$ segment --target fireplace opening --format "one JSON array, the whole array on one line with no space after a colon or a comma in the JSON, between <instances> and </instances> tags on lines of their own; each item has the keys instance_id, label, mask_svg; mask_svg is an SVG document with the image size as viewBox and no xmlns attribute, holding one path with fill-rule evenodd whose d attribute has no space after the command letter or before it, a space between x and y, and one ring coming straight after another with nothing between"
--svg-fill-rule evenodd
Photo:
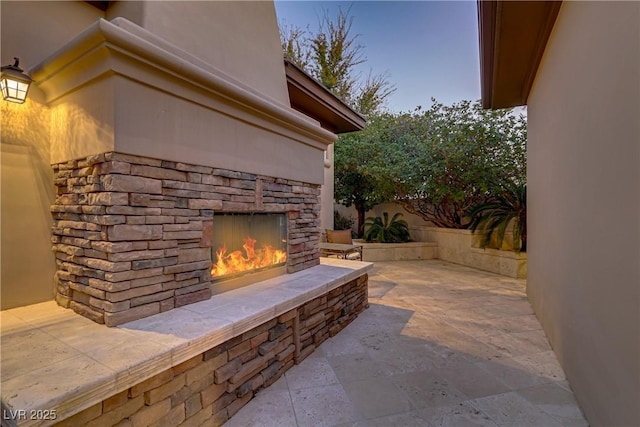
<instances>
[{"instance_id":1,"label":"fireplace opening","mask_svg":"<svg viewBox=\"0 0 640 427\"><path fill-rule=\"evenodd\" d=\"M277 268L285 265L287 258L287 220L285 214L263 213L222 213L214 215L213 228L212 263L211 275L214 283L240 277L249 274Z\"/></svg>"}]
</instances>

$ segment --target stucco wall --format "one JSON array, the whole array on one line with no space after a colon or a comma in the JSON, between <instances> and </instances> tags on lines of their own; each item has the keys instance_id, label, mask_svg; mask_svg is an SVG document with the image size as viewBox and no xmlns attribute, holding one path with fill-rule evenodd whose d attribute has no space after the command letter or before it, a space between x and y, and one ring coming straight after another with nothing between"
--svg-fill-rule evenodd
<instances>
[{"instance_id":1,"label":"stucco wall","mask_svg":"<svg viewBox=\"0 0 640 427\"><path fill-rule=\"evenodd\" d=\"M426 221L420 216L407 212L402 206L396 203L383 203L378 205L377 205L371 210L366 212L365 218L372 217L383 216L384 211L388 213L390 219L397 213L402 213L402 216L398 218L407 221L410 227L419 227L432 224ZM354 206L346 207L340 204L335 204L334 209L344 216L353 219L354 223L352 228L355 230L357 226L357 212ZM413 240L422 241L426 241L420 236L415 236L412 234L411 236Z\"/></svg>"},{"instance_id":2,"label":"stucco wall","mask_svg":"<svg viewBox=\"0 0 640 427\"><path fill-rule=\"evenodd\" d=\"M169 1L129 2L114 2L107 12L107 20L120 16L126 18L247 85L254 88L284 105L289 106L289 102L274 4L269 1Z\"/></svg>"},{"instance_id":3,"label":"stucco wall","mask_svg":"<svg viewBox=\"0 0 640 427\"><path fill-rule=\"evenodd\" d=\"M25 104L11 104L0 100L1 115L0 194L1 215L0 243L1 251L0 268L1 310L51 299L53 295L53 276L55 269L54 259L50 249L50 228L52 221L49 208L54 198L53 173L49 165L50 153L50 112L38 87L34 86L30 91L29 98ZM102 15L101 11L83 2L22 2L2 1L0 5L1 27L1 65L12 63L14 55L20 57L20 66L26 70L41 61Z\"/></svg>"},{"instance_id":4,"label":"stucco wall","mask_svg":"<svg viewBox=\"0 0 640 427\"><path fill-rule=\"evenodd\" d=\"M46 142L48 126L48 115L42 113L43 107L37 104L11 104L0 100L2 123L0 162L1 245L0 272L1 308L5 309L51 299L53 295L53 276L55 269L54 260L50 250L50 228L52 221L48 207L53 201L53 174L48 162L49 148ZM14 120L18 122L19 127L8 123Z\"/></svg>"},{"instance_id":5,"label":"stucco wall","mask_svg":"<svg viewBox=\"0 0 640 427\"><path fill-rule=\"evenodd\" d=\"M114 137L116 149L128 153L235 170L320 184L324 182L323 150L300 143L275 132L267 131L262 127L248 124L227 115L223 105L205 109L202 104L184 98L171 96L160 90L119 77L115 83Z\"/></svg>"},{"instance_id":6,"label":"stucco wall","mask_svg":"<svg viewBox=\"0 0 640 427\"><path fill-rule=\"evenodd\" d=\"M11 64L14 56L21 57L20 67L27 70L44 59L93 22L104 15L102 11L82 1L7 1L3 0L0 5L1 27L1 65Z\"/></svg>"},{"instance_id":7,"label":"stucco wall","mask_svg":"<svg viewBox=\"0 0 640 427\"><path fill-rule=\"evenodd\" d=\"M591 425L623 426L640 425L640 224L640 13L640 3L584 2L564 2L562 6L528 101L528 228L529 296L576 395Z\"/></svg>"}]
</instances>

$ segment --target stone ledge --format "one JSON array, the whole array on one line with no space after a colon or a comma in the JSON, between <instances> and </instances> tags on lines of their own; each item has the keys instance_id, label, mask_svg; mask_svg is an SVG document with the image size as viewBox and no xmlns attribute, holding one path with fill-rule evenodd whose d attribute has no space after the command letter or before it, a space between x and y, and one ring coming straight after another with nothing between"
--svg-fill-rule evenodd
<instances>
[{"instance_id":1,"label":"stone ledge","mask_svg":"<svg viewBox=\"0 0 640 427\"><path fill-rule=\"evenodd\" d=\"M135 385L278 316L363 275L372 268L372 264L353 261L323 259L321 265L298 272L263 281L251 286L220 294L208 300L112 328L107 328L48 302L1 312L2 340L2 397L3 409L14 410L56 410L58 420L69 417ZM21 420L20 425L52 425L56 420Z\"/></svg>"},{"instance_id":2,"label":"stone ledge","mask_svg":"<svg viewBox=\"0 0 640 427\"><path fill-rule=\"evenodd\" d=\"M470 252L483 255L501 258L511 259L516 260L526 260L527 256L526 252L517 252L513 251L501 250L489 248L474 248L470 248Z\"/></svg>"},{"instance_id":3,"label":"stone ledge","mask_svg":"<svg viewBox=\"0 0 640 427\"><path fill-rule=\"evenodd\" d=\"M437 243L433 242L417 242L395 243L368 243L361 240L355 240L353 244L358 244L363 246L363 260L368 262L383 261L415 260L428 259L432 259L437 257Z\"/></svg>"}]
</instances>

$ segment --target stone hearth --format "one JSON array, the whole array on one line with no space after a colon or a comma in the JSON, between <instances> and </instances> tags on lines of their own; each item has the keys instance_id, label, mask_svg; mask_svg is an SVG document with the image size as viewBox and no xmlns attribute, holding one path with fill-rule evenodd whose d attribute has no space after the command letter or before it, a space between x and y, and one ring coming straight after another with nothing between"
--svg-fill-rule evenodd
<instances>
[{"instance_id":1,"label":"stone hearth","mask_svg":"<svg viewBox=\"0 0 640 427\"><path fill-rule=\"evenodd\" d=\"M373 268L371 263L323 258L321 264L302 271L280 276L214 296L210 299L111 328L106 328L49 302L1 312L3 351L2 376L2 402L6 411L2 426L45 426L57 424L61 426L150 425L163 420L165 425L219 425L241 408L261 389L273 383L287 370L307 357L326 339L336 334L368 306L367 273ZM23 409L25 414L48 414L37 417L21 416Z\"/></svg>"}]
</instances>

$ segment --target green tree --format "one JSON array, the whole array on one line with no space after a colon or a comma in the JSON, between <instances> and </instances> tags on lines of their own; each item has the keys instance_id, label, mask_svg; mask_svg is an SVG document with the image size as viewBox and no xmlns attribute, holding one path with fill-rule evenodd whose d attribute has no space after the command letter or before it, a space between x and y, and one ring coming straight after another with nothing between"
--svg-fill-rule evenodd
<instances>
[{"instance_id":1,"label":"green tree","mask_svg":"<svg viewBox=\"0 0 640 427\"><path fill-rule=\"evenodd\" d=\"M307 46L305 37L306 31L296 26L292 26L281 23L280 26L280 35L281 43L285 57L299 67L306 70L309 66L311 53Z\"/></svg>"},{"instance_id":2,"label":"green tree","mask_svg":"<svg viewBox=\"0 0 640 427\"><path fill-rule=\"evenodd\" d=\"M364 130L343 135L336 141L334 153L335 200L348 207L353 205L357 212L357 224L358 236L362 238L366 212L378 204L394 199L393 183L385 172L383 158L385 149L383 145L384 138L383 133L389 128L388 121L394 119L392 114L383 114L373 117L369 120Z\"/></svg>"},{"instance_id":3,"label":"green tree","mask_svg":"<svg viewBox=\"0 0 640 427\"><path fill-rule=\"evenodd\" d=\"M471 219L467 216L469 209L502 193L506 183L524 184L526 180L526 120L509 110L483 110L478 102L463 101L448 107L435 102L428 110L417 109L411 113L380 114L371 118L364 131L342 136L335 145L336 199L348 206L353 204L359 212L359 219L363 219L365 211L384 201L395 201L409 211L441 227L454 228L469 228Z\"/></svg>"},{"instance_id":4,"label":"green tree","mask_svg":"<svg viewBox=\"0 0 640 427\"><path fill-rule=\"evenodd\" d=\"M396 200L410 212L417 214L439 226L450 228L469 228L470 221L466 214L470 208L501 192L505 182L525 183L526 179L526 119L522 116L515 116L511 110L484 110L478 102L464 101L447 107L434 101L433 107L425 111L417 110L411 114L402 115L402 125L394 130L394 137L387 142L385 156L388 172L395 184Z\"/></svg>"},{"instance_id":5,"label":"green tree","mask_svg":"<svg viewBox=\"0 0 640 427\"><path fill-rule=\"evenodd\" d=\"M390 84L387 73L375 75L370 71L367 77L363 79L356 67L368 61L364 55L364 46L358 43L359 34L352 35L353 18L348 9L345 13L341 8L333 20L326 10L316 31L304 30L298 27L281 23L281 43L285 57L302 68L354 109L365 116L369 116L379 111L388 97L396 89Z\"/></svg>"},{"instance_id":6,"label":"green tree","mask_svg":"<svg viewBox=\"0 0 640 427\"><path fill-rule=\"evenodd\" d=\"M387 73L377 75L370 71L365 79L357 72L357 66L365 63L364 48L358 41L359 35L352 35L353 18L348 9L345 13L341 8L334 20L325 12L316 31L281 24L281 43L285 57L306 71L356 111L368 118L372 118L381 111L386 99L396 89L390 84ZM379 126L369 123L359 137L355 134L341 135L335 146L335 199L347 206L354 205L358 213L358 236L362 236L366 211L378 204L387 200L390 196L381 190L383 183L377 170L380 150L376 148L378 140L374 135Z\"/></svg>"}]
</instances>

